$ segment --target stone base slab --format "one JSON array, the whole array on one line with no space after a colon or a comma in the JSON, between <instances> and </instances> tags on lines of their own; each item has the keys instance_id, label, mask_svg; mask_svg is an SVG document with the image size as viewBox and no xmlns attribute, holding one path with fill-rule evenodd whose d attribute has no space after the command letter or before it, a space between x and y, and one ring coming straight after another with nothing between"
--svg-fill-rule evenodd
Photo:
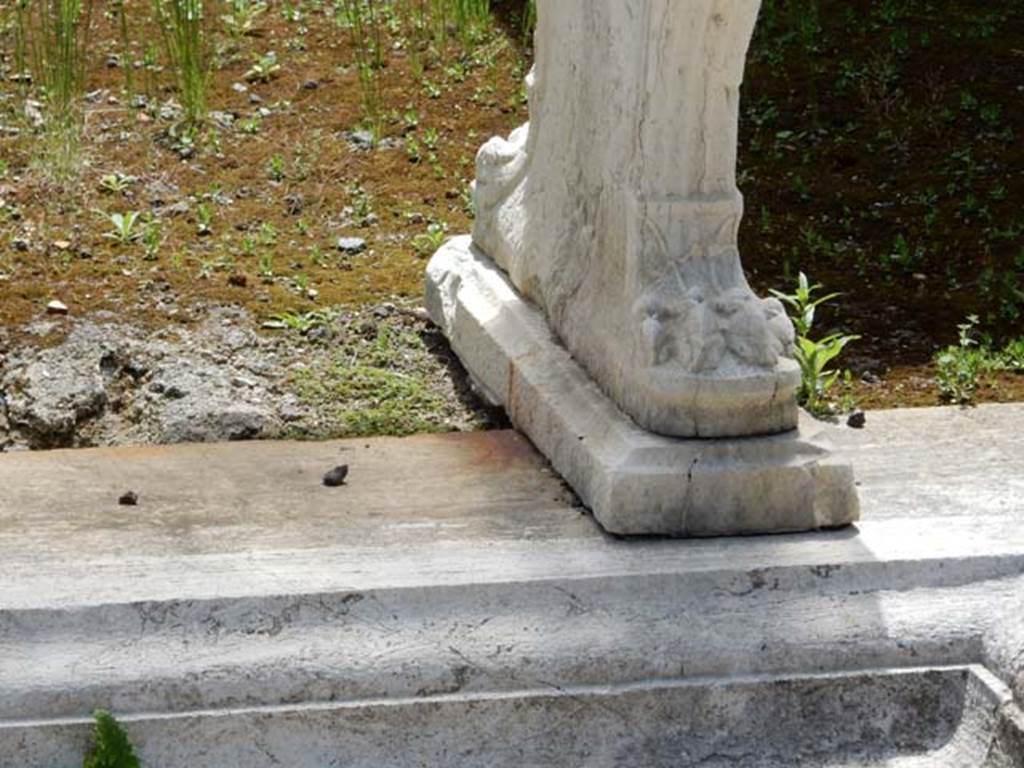
<instances>
[{"instance_id":1,"label":"stone base slab","mask_svg":"<svg viewBox=\"0 0 1024 768\"><path fill-rule=\"evenodd\" d=\"M541 312L520 296L499 268L465 236L451 240L432 259L427 270L427 307L434 321L443 329L458 356L487 398L506 409L514 425L528 436L578 494L607 532L624 535L706 536L790 532L839 527L858 520L859 508L851 466L832 458L821 427L806 418L797 431L765 437L718 439L683 439L660 436L641 429L612 402L554 338Z\"/></svg>"}]
</instances>

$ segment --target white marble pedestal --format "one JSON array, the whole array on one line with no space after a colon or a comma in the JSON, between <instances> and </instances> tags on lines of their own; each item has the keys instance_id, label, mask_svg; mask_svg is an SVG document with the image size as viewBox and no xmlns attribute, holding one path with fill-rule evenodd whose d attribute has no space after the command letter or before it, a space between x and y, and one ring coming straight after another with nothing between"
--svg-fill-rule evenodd
<instances>
[{"instance_id":1,"label":"white marble pedestal","mask_svg":"<svg viewBox=\"0 0 1024 768\"><path fill-rule=\"evenodd\" d=\"M709 439L664 437L640 428L609 399L553 336L540 312L518 294L500 269L465 237L452 239L429 263L427 283L427 305L433 319L443 330L479 388L494 404L505 407L515 427L526 434L579 495L607 531L617 534L656 534L676 536L703 536L799 531L837 527L856 521L859 509L850 465L831 459L827 444L816 435L820 430L809 417L795 430L771 436Z\"/></svg>"},{"instance_id":2,"label":"white marble pedestal","mask_svg":"<svg viewBox=\"0 0 1024 768\"><path fill-rule=\"evenodd\" d=\"M850 524L859 514L851 470L835 462L800 418L796 398L801 376L794 354L794 329L779 300L755 296L742 271L737 238L744 202L736 183L739 89L760 0L538 0L537 58L528 82L531 121L506 138L492 138L478 153L473 234L444 246L428 267L429 310L466 366L493 402L501 404L593 510L605 529L616 533L696 536L809 530Z\"/></svg>"}]
</instances>

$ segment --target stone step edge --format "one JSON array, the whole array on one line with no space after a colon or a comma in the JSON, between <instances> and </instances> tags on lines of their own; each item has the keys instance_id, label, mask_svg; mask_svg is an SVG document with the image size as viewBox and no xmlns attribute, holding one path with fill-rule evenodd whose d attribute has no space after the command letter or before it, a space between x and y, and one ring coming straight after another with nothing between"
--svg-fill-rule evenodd
<instances>
[{"instance_id":1,"label":"stone step edge","mask_svg":"<svg viewBox=\"0 0 1024 768\"><path fill-rule=\"evenodd\" d=\"M552 683L549 688L534 688L428 694L423 696L381 697L349 700L216 708L204 708L171 712L147 712L115 713L120 721L126 724L159 721L187 720L196 718L339 711L372 708L395 708L454 702L461 703L539 699L561 696L582 698L619 695L625 693L712 687L739 688L783 682L800 683L804 682L847 681L898 676L918 676L930 673L947 674L963 673L972 676L980 685L988 704L996 708L1017 708L1012 692L999 678L982 664L969 663L926 666L865 668L823 672L676 678L665 678L600 685L573 685L561 686ZM0 733L6 730L72 726L90 726L93 721L88 717L56 717L52 718L0 719Z\"/></svg>"},{"instance_id":2,"label":"stone step edge","mask_svg":"<svg viewBox=\"0 0 1024 768\"><path fill-rule=\"evenodd\" d=\"M989 554L972 554L954 558L942 554L931 557L920 556L888 561L827 559L757 567L717 568L692 571L661 567L646 571L617 573L526 576L502 580L399 584L366 588L344 587L294 591L276 590L206 597L177 594L161 597L31 606L0 607L0 629L27 621L54 621L78 619L91 613L136 612L141 608L152 609L173 605L181 613L192 614L196 623L215 611L250 605L265 610L277 603L284 608L301 601L330 600L342 603L373 597L390 599L430 592L449 599L466 590L479 594L502 595L544 587L598 588L604 585L620 587L624 580L673 581L680 592L714 598L711 588L723 591L722 600L744 596L730 590L738 580L777 582L772 588L783 593L806 594L808 589L827 581L835 591L848 581L857 581L859 592L951 588L1024 575L1024 551Z\"/></svg>"}]
</instances>

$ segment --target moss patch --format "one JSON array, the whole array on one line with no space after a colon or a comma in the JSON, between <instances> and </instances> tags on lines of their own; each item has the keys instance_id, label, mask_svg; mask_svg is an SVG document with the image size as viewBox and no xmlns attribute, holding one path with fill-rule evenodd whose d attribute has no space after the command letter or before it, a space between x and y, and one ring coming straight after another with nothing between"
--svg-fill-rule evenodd
<instances>
[{"instance_id":1,"label":"moss patch","mask_svg":"<svg viewBox=\"0 0 1024 768\"><path fill-rule=\"evenodd\" d=\"M396 311L383 319L371 313L341 320L340 344L329 344L312 355L310 365L296 372L290 383L298 398L321 414L320 434L338 437L357 437L375 435L402 436L422 432L440 432L500 425L501 417L485 407L469 390L460 371L453 377L452 367L457 365L437 331L417 319Z\"/></svg>"}]
</instances>

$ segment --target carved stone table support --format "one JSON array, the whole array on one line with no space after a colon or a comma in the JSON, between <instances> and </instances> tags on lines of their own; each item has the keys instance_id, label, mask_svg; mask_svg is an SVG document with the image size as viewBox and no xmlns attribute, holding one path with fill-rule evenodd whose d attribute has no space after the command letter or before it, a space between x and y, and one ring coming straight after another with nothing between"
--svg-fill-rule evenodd
<instances>
[{"instance_id":1,"label":"carved stone table support","mask_svg":"<svg viewBox=\"0 0 1024 768\"><path fill-rule=\"evenodd\" d=\"M536 65L529 79L531 122L505 139L493 138L478 153L474 239L452 241L436 255L428 270L428 306L473 376L567 477L605 526L617 532L687 535L802 529L844 524L856 518L857 504L849 468L828 465L826 450L797 431L799 370L792 358L794 331L779 301L755 297L743 274L736 240L744 203L735 182L739 86L760 0L539 0ZM540 360L578 387L548 375L532 389L529 407L515 398L516 375ZM601 459L593 446L595 433L644 436L642 452L611 441ZM522 408L551 409L550 420L536 425ZM559 417L578 407L591 415L571 426ZM495 366L506 378L492 381Z\"/></svg>"}]
</instances>

